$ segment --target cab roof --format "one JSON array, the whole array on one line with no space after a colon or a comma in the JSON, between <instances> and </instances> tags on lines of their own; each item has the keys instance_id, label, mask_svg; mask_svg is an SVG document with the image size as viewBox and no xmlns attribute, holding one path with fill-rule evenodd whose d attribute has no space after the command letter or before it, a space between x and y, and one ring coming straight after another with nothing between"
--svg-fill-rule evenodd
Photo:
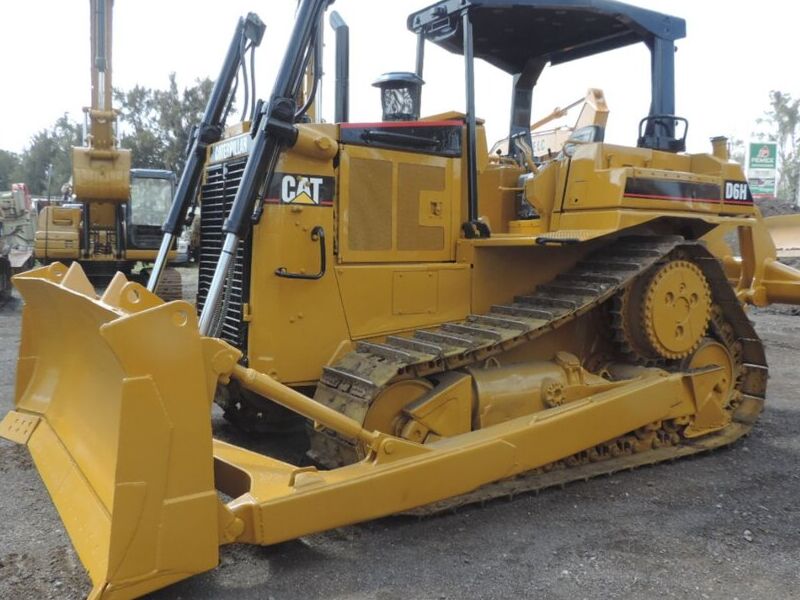
<instances>
[{"instance_id":1,"label":"cab roof","mask_svg":"<svg viewBox=\"0 0 800 600\"><path fill-rule=\"evenodd\" d=\"M409 29L453 53L463 54L463 36L461 30L461 16L467 9L474 31L474 55L507 72L514 74L522 72L530 59L539 59L555 64L562 63L640 42L650 42L656 38L673 41L685 37L686 28L684 19L610 0L442 0L435 4L411 14L407 23Z\"/></svg>"}]
</instances>

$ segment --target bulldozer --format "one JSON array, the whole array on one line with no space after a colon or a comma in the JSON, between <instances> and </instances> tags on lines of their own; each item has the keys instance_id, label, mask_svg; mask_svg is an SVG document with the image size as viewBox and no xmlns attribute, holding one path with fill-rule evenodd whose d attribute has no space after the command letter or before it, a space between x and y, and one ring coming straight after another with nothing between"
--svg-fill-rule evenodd
<instances>
[{"instance_id":1,"label":"bulldozer","mask_svg":"<svg viewBox=\"0 0 800 600\"><path fill-rule=\"evenodd\" d=\"M117 112L112 108L112 38L113 0L90 0L92 103L84 111L87 122L85 129L88 133L85 146L72 148L72 166L71 191L65 203L44 207L39 214L36 228L34 252L36 259L45 263L56 261L79 262L92 279L99 282L107 282L117 270L130 275L138 262L151 263L156 257L161 239L161 225L170 208L176 177L172 171L159 169L131 169L132 159L130 150L118 147L116 135ZM181 298L180 272L170 268L160 290L163 297L172 299ZM170 256L173 260L177 254L173 251Z\"/></svg>"},{"instance_id":2,"label":"bulldozer","mask_svg":"<svg viewBox=\"0 0 800 600\"><path fill-rule=\"evenodd\" d=\"M686 153L686 120L675 115L674 44L686 34L683 19L608 0L442 0L409 15L407 27L418 39L415 73L388 73L378 80L384 120L366 123L349 121L346 26L334 12L337 40L336 123L323 123L309 115L320 75L323 19L331 0L302 0L271 93L254 108L252 122L239 125L217 141L196 137L189 171L199 187L201 249L197 311L185 301L165 302L149 289L162 266L157 263L147 288L119 273L99 296L77 263L49 265L14 277L25 304L13 410L0 423L0 435L27 446L94 586L91 599L134 598L218 565L220 544L271 544L400 512L431 512L700 453L731 444L752 429L764 407L768 371L763 347L744 306L800 301L800 273L781 264L739 164L730 161L724 139L714 139L710 153ZM535 86L543 68L639 43L651 51L651 109L641 122L634 146L607 144L600 126L541 161L531 154L530 126ZM310 462L297 465L213 438L210 410L215 399L233 422L258 431L282 422L278 406L307 420ZM434 44L464 60L465 112L420 116L425 45ZM509 151L490 155L484 123L475 115L475 64L478 58L510 74ZM174 202L161 249L179 232L188 201ZM219 103L211 103L206 125L219 132Z\"/></svg>"}]
</instances>

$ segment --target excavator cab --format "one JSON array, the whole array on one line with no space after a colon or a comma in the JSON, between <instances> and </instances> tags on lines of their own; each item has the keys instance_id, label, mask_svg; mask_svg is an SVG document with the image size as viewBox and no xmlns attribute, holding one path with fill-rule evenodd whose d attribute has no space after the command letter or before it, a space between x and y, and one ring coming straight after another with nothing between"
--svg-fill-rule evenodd
<instances>
[{"instance_id":1,"label":"excavator cab","mask_svg":"<svg viewBox=\"0 0 800 600\"><path fill-rule=\"evenodd\" d=\"M435 43L465 60L466 112L418 117L412 93L386 94L389 121L322 123L311 117L321 48L319 32L329 0L302 0L271 94L254 107L252 122L223 136L228 99L243 48L258 45L264 26L253 14L239 23L189 154L164 230L159 257L165 259L197 192L201 218L198 311L186 301L165 302L148 289L158 283L159 260L147 288L118 275L99 296L77 264L47 266L14 278L25 302L14 408L0 423L0 435L27 446L94 586L91 598L133 598L216 566L220 544L270 544L406 510L437 510L685 456L731 443L750 431L764 405L767 371L764 350L741 304L800 299L800 272L775 264L774 247L753 204L742 171L722 154L684 154L676 149L673 73L674 42L685 34L683 20L609 0L443 0L409 16L408 27L419 39L416 73L382 81L388 91L421 82L424 44ZM634 43L645 43L653 56L650 121L642 129L643 148L574 139L574 150L538 164L529 158L532 94L542 68ZM314 464L299 466L213 438L209 412L216 400L238 424L259 424L275 404L306 419ZM511 78L512 114L507 155L491 157L474 102L476 57L503 69ZM737 231L743 257L723 256L724 244L702 238L721 229ZM346 85L337 86L337 115L347 115ZM515 206L522 198L536 213L520 219Z\"/></svg>"},{"instance_id":2,"label":"excavator cab","mask_svg":"<svg viewBox=\"0 0 800 600\"><path fill-rule=\"evenodd\" d=\"M162 236L161 228L168 215L171 206L176 184L176 177L174 172L166 170L154 169L131 169L131 180L130 197L126 207L127 247L132 250L153 250L159 248Z\"/></svg>"}]
</instances>

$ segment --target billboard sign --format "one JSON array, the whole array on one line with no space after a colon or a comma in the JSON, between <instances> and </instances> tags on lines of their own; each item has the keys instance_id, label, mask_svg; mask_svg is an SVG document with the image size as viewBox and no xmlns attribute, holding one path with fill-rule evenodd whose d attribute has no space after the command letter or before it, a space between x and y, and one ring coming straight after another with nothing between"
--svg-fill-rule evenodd
<instances>
[{"instance_id":1,"label":"billboard sign","mask_svg":"<svg viewBox=\"0 0 800 600\"><path fill-rule=\"evenodd\" d=\"M776 192L777 172L777 144L772 142L751 142L749 146L748 177L749 185L754 198L774 198Z\"/></svg>"}]
</instances>

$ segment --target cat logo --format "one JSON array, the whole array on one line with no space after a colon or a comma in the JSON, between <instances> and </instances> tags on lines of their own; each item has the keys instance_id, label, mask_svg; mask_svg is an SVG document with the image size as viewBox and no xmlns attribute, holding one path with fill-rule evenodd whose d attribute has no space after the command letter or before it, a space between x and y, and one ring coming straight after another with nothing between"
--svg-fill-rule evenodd
<instances>
[{"instance_id":1,"label":"cat logo","mask_svg":"<svg viewBox=\"0 0 800 600\"><path fill-rule=\"evenodd\" d=\"M320 194L323 181L323 177L316 177L288 174L283 176L281 183L281 202L286 203L312 205L319 205L321 200Z\"/></svg>"},{"instance_id":2,"label":"cat logo","mask_svg":"<svg viewBox=\"0 0 800 600\"><path fill-rule=\"evenodd\" d=\"M311 206L332 206L335 192L336 181L334 177L314 174L304 174L276 172L272 178L267 192L264 198L264 202L270 204L287 204Z\"/></svg>"}]
</instances>

